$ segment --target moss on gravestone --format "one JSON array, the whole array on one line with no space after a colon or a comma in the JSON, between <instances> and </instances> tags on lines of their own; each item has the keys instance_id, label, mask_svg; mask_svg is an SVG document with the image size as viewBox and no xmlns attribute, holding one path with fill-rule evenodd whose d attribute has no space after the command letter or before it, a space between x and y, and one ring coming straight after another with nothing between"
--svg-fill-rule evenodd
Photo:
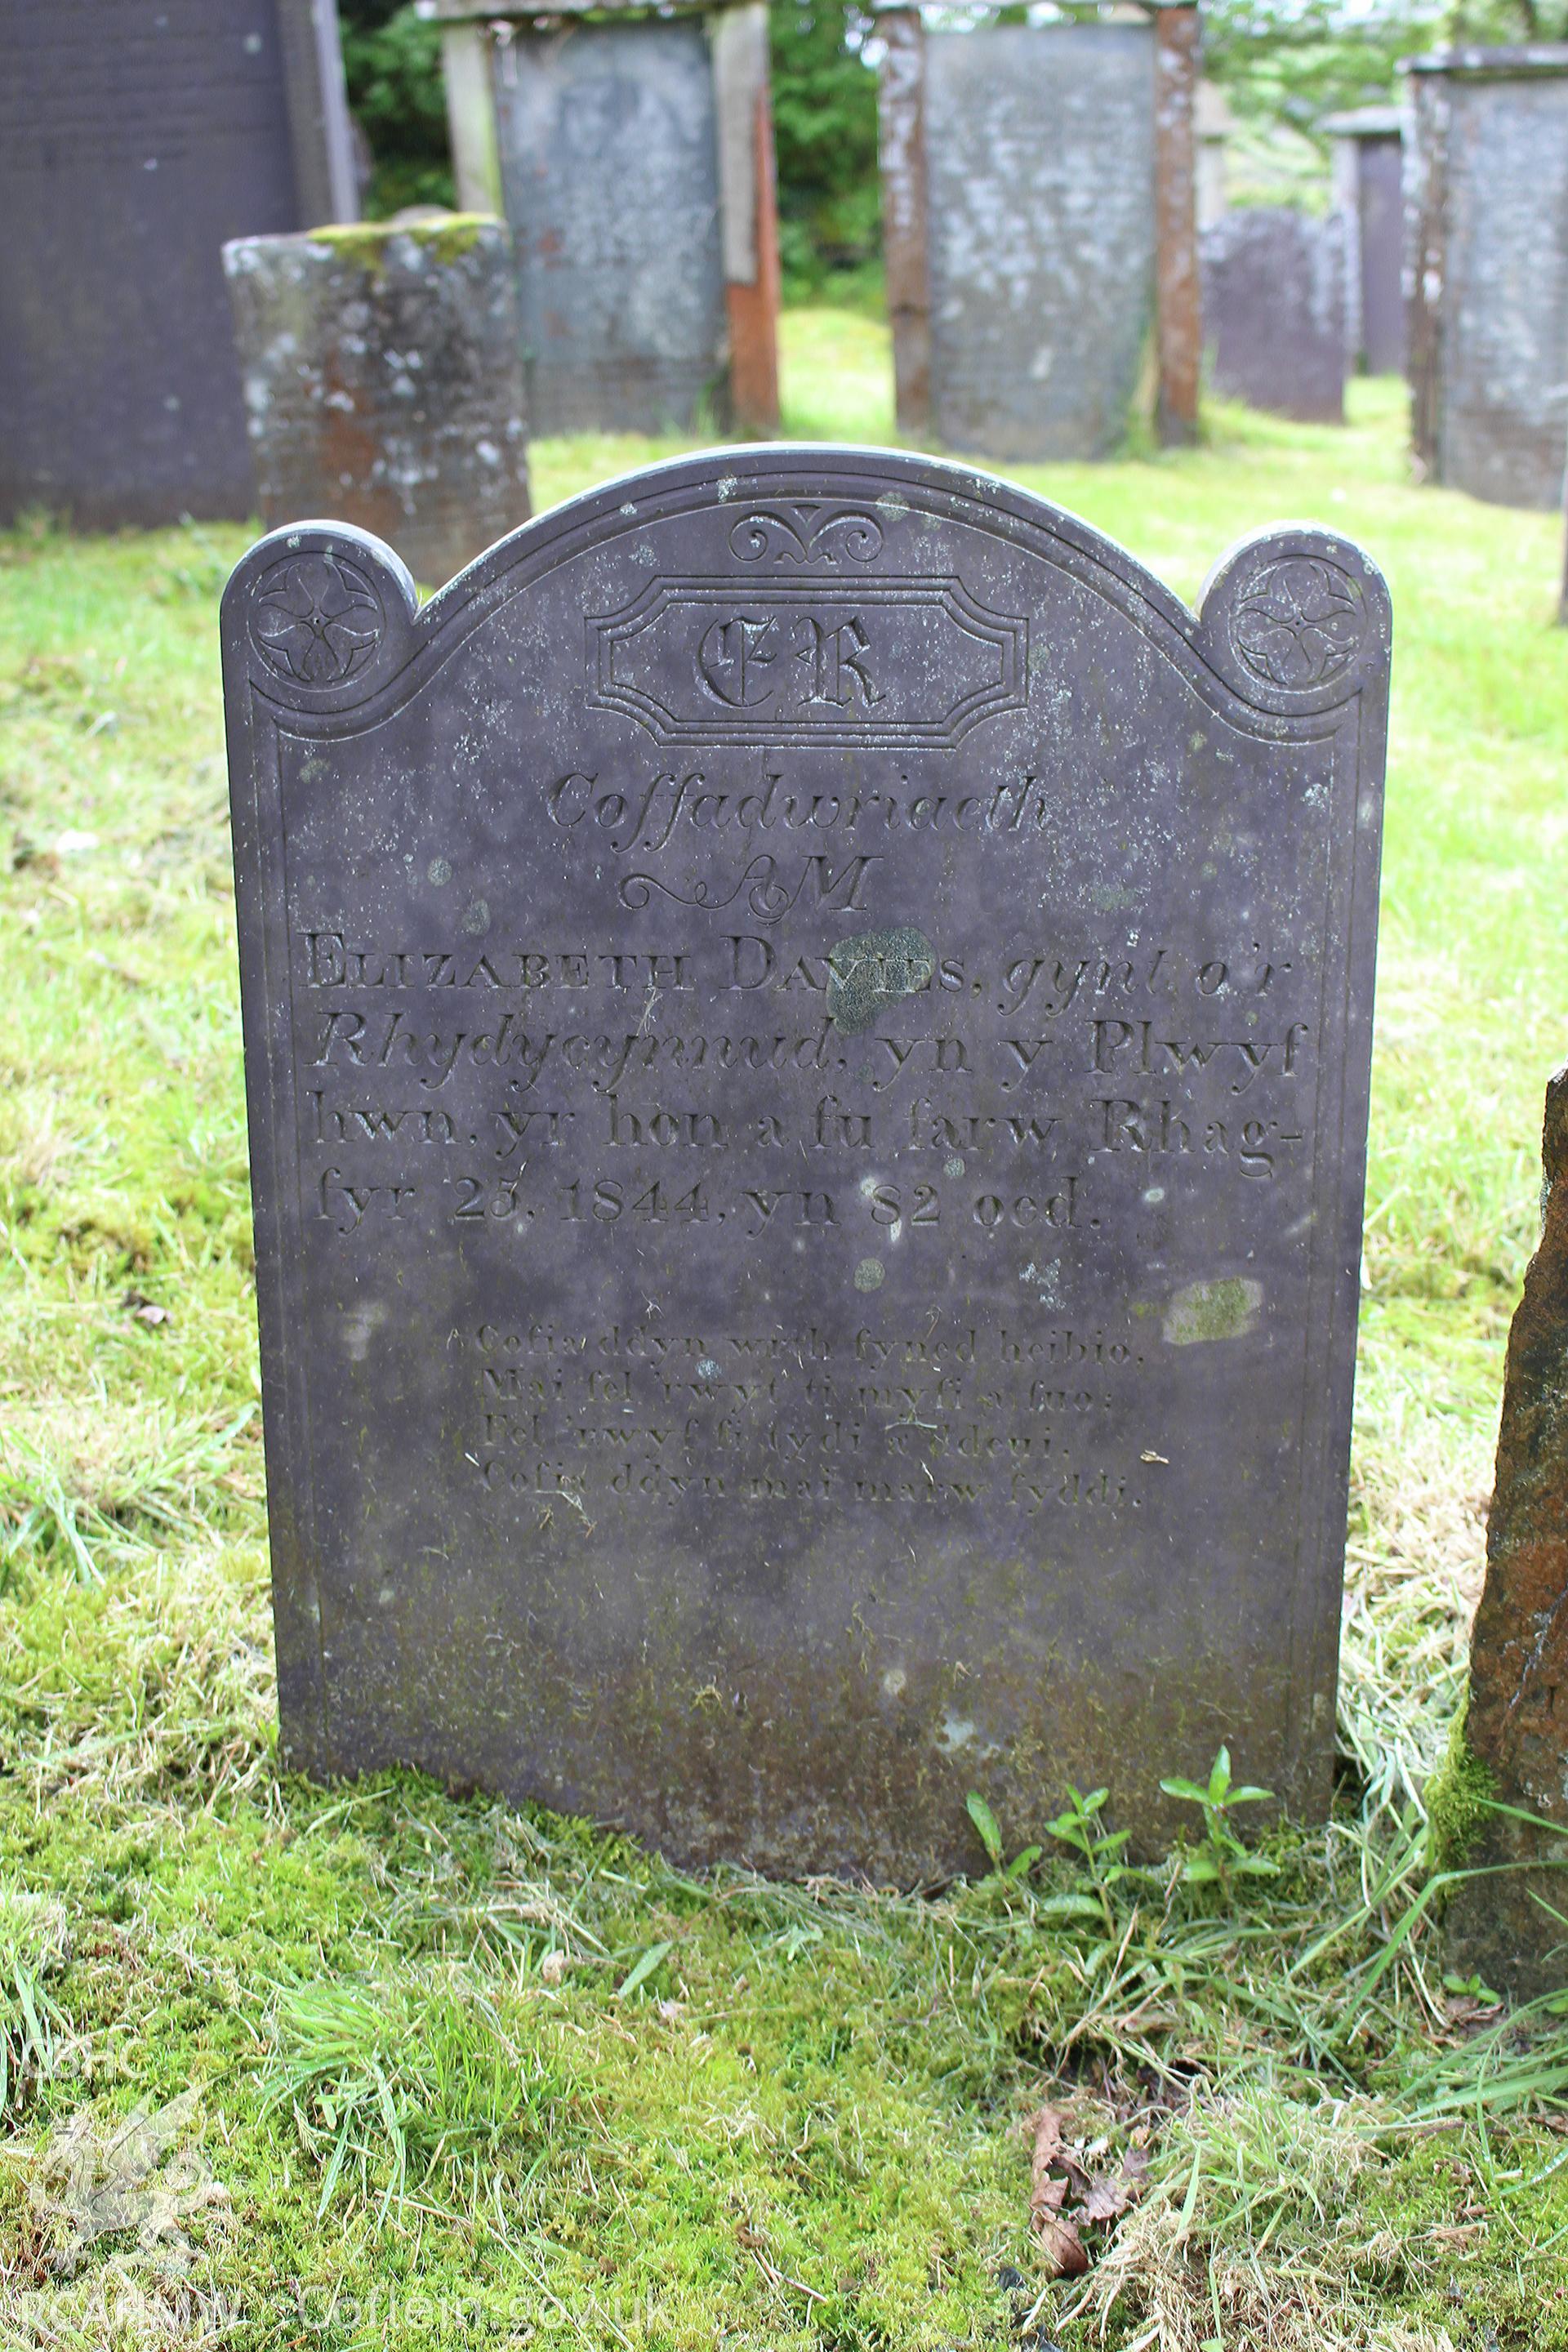
<instances>
[{"instance_id":1,"label":"moss on gravestone","mask_svg":"<svg viewBox=\"0 0 1568 2352\"><path fill-rule=\"evenodd\" d=\"M432 220L414 222L373 222L321 226L309 232L313 243L323 244L376 274L385 267L391 239L405 237L428 251L442 264L453 263L473 249L484 231L496 226L494 215L456 212Z\"/></svg>"},{"instance_id":2,"label":"moss on gravestone","mask_svg":"<svg viewBox=\"0 0 1568 2352\"><path fill-rule=\"evenodd\" d=\"M1434 1874L1464 1867L1498 1788L1495 1773L1471 1749L1466 1733L1466 1708L1462 1706L1454 1720L1445 1758L1425 1792L1428 1826L1428 1863Z\"/></svg>"}]
</instances>

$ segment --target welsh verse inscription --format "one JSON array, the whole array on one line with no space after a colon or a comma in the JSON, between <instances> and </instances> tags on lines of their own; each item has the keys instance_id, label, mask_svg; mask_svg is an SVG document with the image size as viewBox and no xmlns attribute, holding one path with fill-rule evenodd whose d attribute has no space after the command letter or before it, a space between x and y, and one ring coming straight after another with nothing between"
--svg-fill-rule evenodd
<instances>
[{"instance_id":1,"label":"welsh verse inscription","mask_svg":"<svg viewBox=\"0 0 1568 2352\"><path fill-rule=\"evenodd\" d=\"M289 1751L318 1770L397 1759L626 1823L680 1854L921 1877L963 1860L969 1787L1025 1827L1065 1784L1112 1780L1124 1816L1148 1830L1156 1780L1226 1738L1299 1805L1324 1794L1353 1343L1387 629L1382 583L1353 549L1297 531L1244 547L1194 619L1094 534L1033 499L927 461L800 453L742 478L717 459L666 467L515 534L418 620L386 551L348 528L272 535L235 576L226 638L282 1706Z\"/></svg>"}]
</instances>

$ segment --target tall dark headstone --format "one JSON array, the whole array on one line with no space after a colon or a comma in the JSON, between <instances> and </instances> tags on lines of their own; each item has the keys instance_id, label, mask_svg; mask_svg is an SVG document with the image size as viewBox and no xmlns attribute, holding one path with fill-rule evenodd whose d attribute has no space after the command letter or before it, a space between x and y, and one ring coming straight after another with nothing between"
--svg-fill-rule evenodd
<instances>
[{"instance_id":1,"label":"tall dark headstone","mask_svg":"<svg viewBox=\"0 0 1568 2352\"><path fill-rule=\"evenodd\" d=\"M1404 210L1403 173L1403 119L1399 109L1390 106L1354 110L1325 117L1318 127L1332 140L1336 203L1347 227L1347 340L1352 364L1371 374L1403 373L1405 362L1405 304L1403 279Z\"/></svg>"},{"instance_id":2,"label":"tall dark headstone","mask_svg":"<svg viewBox=\"0 0 1568 2352\"><path fill-rule=\"evenodd\" d=\"M1337 213L1320 218L1285 207L1241 207L1227 212L1202 236L1203 312L1215 389L1263 409L1305 421L1337 423L1343 421L1346 360L1344 227Z\"/></svg>"},{"instance_id":3,"label":"tall dark headstone","mask_svg":"<svg viewBox=\"0 0 1568 2352\"><path fill-rule=\"evenodd\" d=\"M504 225L489 217L448 215L420 223L363 225L286 237L237 240L225 249L262 518L272 527L329 511L385 538L420 582L439 585L530 516L527 436L511 242Z\"/></svg>"},{"instance_id":4,"label":"tall dark headstone","mask_svg":"<svg viewBox=\"0 0 1568 2352\"><path fill-rule=\"evenodd\" d=\"M1360 1248L1389 617L1378 575L1342 541L1294 527L1246 541L1217 571L1197 617L1095 531L1018 489L906 454L729 448L626 478L531 523L419 612L389 551L336 525L273 534L236 572L223 615L280 1692L286 1755L318 1774L406 1762L624 1824L679 1857L921 1880L971 1858L964 1794L980 1789L1020 1838L1071 1782L1100 1784L1145 1840L1170 1827L1155 1784L1229 1744L1245 1771L1309 1814L1328 1799Z\"/></svg>"},{"instance_id":5,"label":"tall dark headstone","mask_svg":"<svg viewBox=\"0 0 1568 2352\"><path fill-rule=\"evenodd\" d=\"M460 201L504 213L514 232L530 414L536 432L652 431L689 425L707 404L750 430L776 430L778 266L765 8L761 0L681 0L663 12L617 0L590 9L580 0L548 12L464 0L436 0L442 25L448 111Z\"/></svg>"},{"instance_id":6,"label":"tall dark headstone","mask_svg":"<svg viewBox=\"0 0 1568 2352\"><path fill-rule=\"evenodd\" d=\"M1562 1990L1568 1956L1568 1072L1565 1068L1548 1086L1544 1126L1542 1232L1510 1333L1494 1490L1489 1519L1486 1580L1473 1631L1466 1734L1468 1791L1488 1794L1489 1804L1472 1824L1473 1843L1453 1860L1472 1873L1449 1892L1447 1925L1453 1965L1524 1999Z\"/></svg>"},{"instance_id":7,"label":"tall dark headstone","mask_svg":"<svg viewBox=\"0 0 1568 2352\"><path fill-rule=\"evenodd\" d=\"M255 492L221 260L224 240L353 216L353 178L332 0L0 0L0 523L38 505L91 529L252 512Z\"/></svg>"},{"instance_id":8,"label":"tall dark headstone","mask_svg":"<svg viewBox=\"0 0 1568 2352\"><path fill-rule=\"evenodd\" d=\"M1409 60L1406 162L1406 260L1415 453L1428 479L1500 503L1552 509L1562 499L1568 446L1568 42L1514 48L1456 48Z\"/></svg>"},{"instance_id":9,"label":"tall dark headstone","mask_svg":"<svg viewBox=\"0 0 1568 2352\"><path fill-rule=\"evenodd\" d=\"M881 136L885 233L900 428L910 433L932 429L949 446L1011 458L1103 457L1120 446L1133 418L1150 360L1164 437L1188 438L1195 425L1201 343L1195 236L1195 10L1161 9L1155 25L992 26L963 32L926 29L917 11L901 5L882 14Z\"/></svg>"}]
</instances>

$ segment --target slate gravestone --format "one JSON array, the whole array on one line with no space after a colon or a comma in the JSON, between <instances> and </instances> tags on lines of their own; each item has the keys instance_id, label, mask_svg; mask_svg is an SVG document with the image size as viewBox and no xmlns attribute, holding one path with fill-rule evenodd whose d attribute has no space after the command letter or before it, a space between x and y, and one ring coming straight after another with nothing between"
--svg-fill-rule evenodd
<instances>
[{"instance_id":1,"label":"slate gravestone","mask_svg":"<svg viewBox=\"0 0 1568 2352\"><path fill-rule=\"evenodd\" d=\"M725 324L711 67L707 37L700 21L586 26L552 33L520 26L497 87L498 127L507 214L518 230L523 334L540 431L578 431L592 424L629 432L689 419L720 377Z\"/></svg>"},{"instance_id":2,"label":"slate gravestone","mask_svg":"<svg viewBox=\"0 0 1568 2352\"><path fill-rule=\"evenodd\" d=\"M386 538L419 580L438 585L529 516L527 440L511 238L500 222L449 215L423 224L365 226L288 237L237 240L224 248L263 520L272 525L330 511Z\"/></svg>"},{"instance_id":3,"label":"slate gravestone","mask_svg":"<svg viewBox=\"0 0 1568 2352\"><path fill-rule=\"evenodd\" d=\"M221 262L223 241L244 234L289 230L354 209L349 130L331 0L0 0L0 524L37 504L90 529L252 512L255 494Z\"/></svg>"},{"instance_id":4,"label":"slate gravestone","mask_svg":"<svg viewBox=\"0 0 1568 2352\"><path fill-rule=\"evenodd\" d=\"M1346 358L1344 230L1339 215L1318 218L1285 207L1249 207L1232 210L1202 235L1203 310L1214 388L1263 409L1306 421L1342 423Z\"/></svg>"},{"instance_id":5,"label":"slate gravestone","mask_svg":"<svg viewBox=\"0 0 1568 2352\"><path fill-rule=\"evenodd\" d=\"M1407 61L1410 135L1407 141L1407 237L1414 447L1428 479L1506 504L1554 509L1562 499L1568 445L1568 42L1508 49L1460 48Z\"/></svg>"},{"instance_id":6,"label":"slate gravestone","mask_svg":"<svg viewBox=\"0 0 1568 2352\"><path fill-rule=\"evenodd\" d=\"M1156 108L1159 37L1152 25L994 26L963 33L925 31L907 9L881 20L888 52L881 80L881 133L889 285L899 362L900 422L910 430L929 423L946 444L994 456L1034 459L1106 457L1127 433L1156 331L1156 149L1170 130L1183 131L1185 247L1192 246L1194 205L1190 73L1177 83L1182 122ZM1195 404L1195 271L1186 252L1185 308L1191 310Z\"/></svg>"},{"instance_id":7,"label":"slate gravestone","mask_svg":"<svg viewBox=\"0 0 1568 2352\"><path fill-rule=\"evenodd\" d=\"M1121 1818L1155 1835L1160 1773L1206 1766L1223 1738L1247 1772L1309 1813L1327 1798L1359 1263L1389 617L1379 577L1344 541L1294 528L1248 541L1221 566L1195 618L1109 541L1018 488L909 455L806 448L711 452L627 478L526 526L416 615L405 574L374 540L331 524L272 534L245 558L226 595L224 629L281 1709L288 1758L318 1774L406 1762L624 1824L689 1863L730 1854L777 1871L852 1867L908 1883L973 1860L963 1797L981 1789L1016 1837L1066 1789L1110 1783Z\"/></svg>"},{"instance_id":8,"label":"slate gravestone","mask_svg":"<svg viewBox=\"0 0 1568 2352\"><path fill-rule=\"evenodd\" d=\"M1494 1492L1489 1518L1487 1575L1473 1632L1466 1729L1469 1787L1487 1786L1494 1807L1479 1816L1470 1849L1452 1860L1476 1874L1449 1892L1447 1923L1450 1960L1457 1970L1527 1999L1562 1990L1568 1935L1563 1920L1568 1860L1568 1069L1548 1086L1544 1127L1542 1233L1510 1334Z\"/></svg>"},{"instance_id":9,"label":"slate gravestone","mask_svg":"<svg viewBox=\"0 0 1568 2352\"><path fill-rule=\"evenodd\" d=\"M1331 138L1336 202L1347 226L1347 342L1352 362L1372 374L1403 373L1405 359L1405 306L1403 283L1404 207L1403 186L1403 124L1399 109L1390 106L1352 110L1323 118L1318 128Z\"/></svg>"},{"instance_id":10,"label":"slate gravestone","mask_svg":"<svg viewBox=\"0 0 1568 2352\"><path fill-rule=\"evenodd\" d=\"M545 14L471 0L431 0L443 29L443 61L456 179L462 202L503 212L514 229L530 412L538 432L684 428L706 407L759 434L777 429L776 320L779 293L766 8L756 0L724 5L685 0L658 11L615 1L585 22L586 0Z\"/></svg>"}]
</instances>

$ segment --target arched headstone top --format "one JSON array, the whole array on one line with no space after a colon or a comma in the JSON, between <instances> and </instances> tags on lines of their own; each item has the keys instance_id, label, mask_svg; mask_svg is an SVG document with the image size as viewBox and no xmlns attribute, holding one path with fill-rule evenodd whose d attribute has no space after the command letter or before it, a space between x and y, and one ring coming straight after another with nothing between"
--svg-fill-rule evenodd
<instances>
[{"instance_id":1,"label":"arched headstone top","mask_svg":"<svg viewBox=\"0 0 1568 2352\"><path fill-rule=\"evenodd\" d=\"M1213 567L1194 612L1116 542L1054 502L972 467L907 453L811 445L723 449L657 466L571 500L510 534L419 608L406 569L384 543L349 525L309 521L268 535L237 566L226 600L232 631L242 608L254 682L270 698L331 713L378 701L479 626L506 627L497 616L552 572L582 562L590 549L628 551L646 592L624 610L587 615L596 684L614 698L619 679L612 647L644 635L655 600L711 599L732 585L779 614L857 587L883 614L935 610L948 580L953 625L971 635L996 632L995 676L976 690L982 709L1026 707L1021 670L1030 615L988 611L983 583L1013 553L1033 559L1032 601L1084 615L1098 597L1108 626L1128 622L1194 680L1258 710L1305 717L1335 708L1386 677L1391 635L1387 587L1366 554L1339 536L1307 525L1278 526L1245 539ZM848 741L891 740L907 722L912 748L927 720L855 699L839 714L807 698L793 712L775 686L740 723L770 741L780 728L804 746L838 726ZM725 722L703 705L690 723L699 730Z\"/></svg>"}]
</instances>

